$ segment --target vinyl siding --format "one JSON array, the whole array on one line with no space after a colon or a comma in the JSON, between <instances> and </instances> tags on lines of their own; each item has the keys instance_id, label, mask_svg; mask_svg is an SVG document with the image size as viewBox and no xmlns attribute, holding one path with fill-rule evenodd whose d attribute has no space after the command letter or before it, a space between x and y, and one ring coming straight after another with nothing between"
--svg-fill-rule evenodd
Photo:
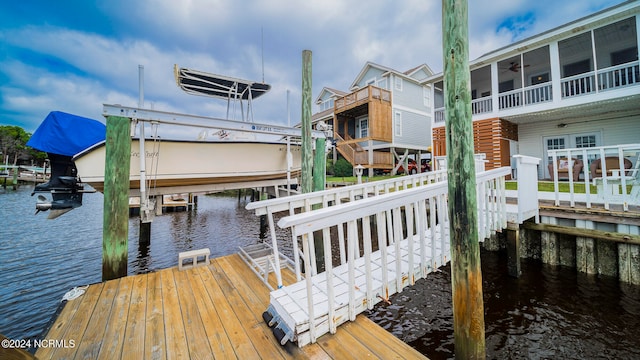
<instances>
[{"instance_id":1,"label":"vinyl siding","mask_svg":"<svg viewBox=\"0 0 640 360\"><path fill-rule=\"evenodd\" d=\"M418 110L419 111L426 112L430 110L424 106L423 95L423 86L410 82L405 79L403 86L403 91L399 91L393 90L393 102L394 106L396 105Z\"/></svg>"},{"instance_id":2,"label":"vinyl siding","mask_svg":"<svg viewBox=\"0 0 640 360\"><path fill-rule=\"evenodd\" d=\"M365 73L361 79L356 85L361 88L365 87L367 86L367 82L374 78L378 81L382 79L382 77L383 71L377 68L370 67Z\"/></svg>"},{"instance_id":3,"label":"vinyl siding","mask_svg":"<svg viewBox=\"0 0 640 360\"><path fill-rule=\"evenodd\" d=\"M395 136L395 126L394 129L394 143L398 144L411 145L425 147L431 145L431 122L429 118L425 116L408 111L398 110L394 109L393 114L396 112L400 112L402 117L402 136Z\"/></svg>"}]
</instances>

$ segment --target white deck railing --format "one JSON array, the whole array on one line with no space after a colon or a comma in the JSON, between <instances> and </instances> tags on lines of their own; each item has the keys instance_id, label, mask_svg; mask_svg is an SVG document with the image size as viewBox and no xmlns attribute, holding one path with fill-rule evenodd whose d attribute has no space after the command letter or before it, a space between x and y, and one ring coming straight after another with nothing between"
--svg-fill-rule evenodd
<instances>
[{"instance_id":1,"label":"white deck railing","mask_svg":"<svg viewBox=\"0 0 640 360\"><path fill-rule=\"evenodd\" d=\"M247 210L254 210L257 216L266 215L274 254L276 278L278 287L282 287L282 280L280 270L279 255L274 218L272 214L280 212L288 212L290 216L303 211L309 211L318 207L322 208L341 204L347 202L352 202L383 194L442 181L446 179L446 170L422 173L408 176L395 177L387 180L376 181L304 194L296 195L249 203L246 207ZM299 260L301 256L297 241L293 241L293 256L292 265L298 281L302 278L302 274ZM346 252L344 246L344 231L340 230L338 234L340 241L340 255L343 262L346 257ZM315 274L315 262L313 268Z\"/></svg>"},{"instance_id":2,"label":"white deck railing","mask_svg":"<svg viewBox=\"0 0 640 360\"><path fill-rule=\"evenodd\" d=\"M327 332L335 333L337 326L348 320L354 321L357 314L409 286L448 261L449 253L449 225L447 200L448 182L442 181L342 204L285 217L278 222L278 227L291 229L294 241L302 243L306 277L303 282L272 292L270 309L277 314L279 326L285 334L284 340L297 340L299 346L316 341L317 337ZM504 167L477 174L478 233L480 241L507 227L505 177L511 174L511 167ZM324 254L325 271L319 275L313 268L315 241L314 231L322 243ZM336 256L331 234L339 231L346 228L346 237L338 241L346 242L347 256L343 254L343 246L339 245L340 257Z\"/></svg>"},{"instance_id":3,"label":"white deck railing","mask_svg":"<svg viewBox=\"0 0 640 360\"><path fill-rule=\"evenodd\" d=\"M640 164L640 144L624 144L624 145L566 149L548 150L549 160L552 165L554 182L555 204L560 206L560 193L559 189L558 168L559 159L566 159L565 167L573 170L575 159L579 159L584 164L577 179L571 171L567 171L567 179L569 186L569 198L570 206L574 207L578 196L575 192L575 184L580 183L585 186L585 195L579 194L580 198L584 200L587 208L591 208L594 203L604 204L605 209L609 209L611 204L622 205L624 211L629 211L629 205L640 205L638 194L640 183L638 176ZM607 158L611 159L609 164L615 164L612 169L607 169ZM600 161L600 172L596 172L596 163ZM591 184L596 185L596 192L592 192Z\"/></svg>"}]
</instances>

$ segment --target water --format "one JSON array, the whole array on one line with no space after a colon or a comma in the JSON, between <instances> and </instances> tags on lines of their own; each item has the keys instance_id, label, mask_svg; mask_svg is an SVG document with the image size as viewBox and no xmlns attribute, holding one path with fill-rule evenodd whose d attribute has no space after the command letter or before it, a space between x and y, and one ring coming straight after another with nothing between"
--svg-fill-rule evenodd
<instances>
[{"instance_id":1,"label":"water","mask_svg":"<svg viewBox=\"0 0 640 360\"><path fill-rule=\"evenodd\" d=\"M640 287L620 284L616 279L579 274L573 269L543 265L538 262L522 260L522 278L514 279L506 276L506 256L501 253L482 252L482 258L487 358L531 359L640 358L640 338L636 333L640 326ZM55 220L46 220L44 213L33 217L35 198L30 196L31 187L23 187L16 191L0 189L0 333L12 339L26 339L40 336L53 316L64 293L74 287L101 281L102 207L102 194L85 195L83 207L72 211ZM236 196L200 196L197 209L191 212L175 212L156 217L152 225L152 243L148 249L138 247L138 218L130 218L128 274L134 274L177 265L177 252L209 246L214 257L235 253L238 247L259 242L259 219L252 213L245 210L246 201L238 202ZM391 298L391 305L379 304L367 315L381 326L432 359L453 358L453 327L451 301L450 268L444 266L441 270ZM281 249L290 256L291 248L288 233L278 233Z\"/></svg>"},{"instance_id":2,"label":"water","mask_svg":"<svg viewBox=\"0 0 640 360\"><path fill-rule=\"evenodd\" d=\"M517 279L507 276L507 253L481 252L485 316L485 335L487 359L640 359L640 338L637 334L640 324L640 287L619 283L617 279L577 273L573 268L545 265L537 261L523 259L522 266L523 275ZM432 359L445 359L454 357L453 321L451 305L451 293L450 266L445 266L439 272L417 282L415 286L391 297L391 305L380 304L367 315L382 327Z\"/></svg>"}]
</instances>

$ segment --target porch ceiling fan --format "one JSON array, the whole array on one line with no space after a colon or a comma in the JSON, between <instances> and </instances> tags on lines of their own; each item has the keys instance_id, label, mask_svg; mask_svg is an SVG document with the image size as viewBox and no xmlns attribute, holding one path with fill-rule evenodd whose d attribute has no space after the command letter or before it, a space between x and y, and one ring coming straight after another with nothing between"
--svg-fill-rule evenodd
<instances>
[{"instance_id":1,"label":"porch ceiling fan","mask_svg":"<svg viewBox=\"0 0 640 360\"><path fill-rule=\"evenodd\" d=\"M522 66L517 62L510 62L510 65L507 67L501 69L507 70L518 73L517 72L523 67L529 67L528 63Z\"/></svg>"}]
</instances>

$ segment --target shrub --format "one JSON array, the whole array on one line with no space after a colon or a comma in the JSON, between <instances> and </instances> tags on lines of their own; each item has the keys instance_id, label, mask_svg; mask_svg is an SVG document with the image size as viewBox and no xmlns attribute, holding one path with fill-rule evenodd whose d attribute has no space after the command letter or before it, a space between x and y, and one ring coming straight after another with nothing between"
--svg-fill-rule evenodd
<instances>
[{"instance_id":1,"label":"shrub","mask_svg":"<svg viewBox=\"0 0 640 360\"><path fill-rule=\"evenodd\" d=\"M346 176L352 176L353 174L353 168L351 164L346 160L343 158L339 158L334 165L334 172L335 176L345 177Z\"/></svg>"}]
</instances>

